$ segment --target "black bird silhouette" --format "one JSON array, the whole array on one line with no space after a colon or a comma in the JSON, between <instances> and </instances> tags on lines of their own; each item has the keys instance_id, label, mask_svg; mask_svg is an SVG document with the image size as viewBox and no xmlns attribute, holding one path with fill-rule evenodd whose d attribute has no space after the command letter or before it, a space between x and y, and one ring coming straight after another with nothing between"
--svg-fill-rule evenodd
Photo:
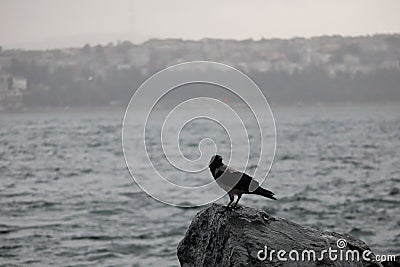
<instances>
[{"instance_id":1,"label":"black bird silhouette","mask_svg":"<svg viewBox=\"0 0 400 267\"><path fill-rule=\"evenodd\" d=\"M236 207L243 193L244 194L254 194L266 197L272 199L276 200L274 193L268 190L261 187L259 183L250 176L245 173L240 172L224 164L223 164L221 155L214 155L211 159L209 165L210 170L212 174L218 185L228 193L230 201L226 208L227 210L234 200L234 195L238 196L237 200L232 207Z\"/></svg>"}]
</instances>

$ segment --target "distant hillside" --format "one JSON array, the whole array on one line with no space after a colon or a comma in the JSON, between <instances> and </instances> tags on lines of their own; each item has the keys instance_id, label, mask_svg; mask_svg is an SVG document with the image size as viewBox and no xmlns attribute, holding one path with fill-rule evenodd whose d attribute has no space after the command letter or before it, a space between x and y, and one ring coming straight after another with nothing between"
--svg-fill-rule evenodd
<instances>
[{"instance_id":1,"label":"distant hillside","mask_svg":"<svg viewBox=\"0 0 400 267\"><path fill-rule=\"evenodd\" d=\"M200 41L193 41L176 39L158 40L150 40L138 46L127 41L114 44L92 46L86 45L80 48L59 49L42 51L10 50L0 50L0 84L4 84L12 78L26 79L27 88L23 95L23 106L84 106L125 105L136 88L153 73L163 68L180 62L196 60L207 60L226 63L243 71L255 80L272 102L282 103L317 102L373 102L400 101L400 34L355 37L325 36L306 39L304 38L260 40L230 40L204 39Z\"/></svg>"}]
</instances>

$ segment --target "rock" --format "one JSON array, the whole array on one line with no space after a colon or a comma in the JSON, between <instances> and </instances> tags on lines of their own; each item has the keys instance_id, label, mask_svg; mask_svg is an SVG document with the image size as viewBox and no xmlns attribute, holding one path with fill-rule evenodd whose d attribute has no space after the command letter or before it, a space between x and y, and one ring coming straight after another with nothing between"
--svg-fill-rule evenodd
<instances>
[{"instance_id":1,"label":"rock","mask_svg":"<svg viewBox=\"0 0 400 267\"><path fill-rule=\"evenodd\" d=\"M193 220L183 240L178 245L178 256L181 266L318 266L383 266L375 261L375 256L364 242L349 235L322 231L302 226L288 220L271 216L267 212L241 206L239 209L226 211L224 206L214 204L198 213ZM367 261L362 258L364 253L372 261ZM277 254L279 250L285 250L280 255L280 260ZM315 251L315 261L313 254L310 250ZM341 239L343 243L336 243ZM329 248L332 252L329 257ZM360 257L357 262L357 253ZM338 245L344 248L340 249ZM264 251L267 251L266 257Z\"/></svg>"},{"instance_id":2,"label":"rock","mask_svg":"<svg viewBox=\"0 0 400 267\"><path fill-rule=\"evenodd\" d=\"M395 260L394 261L392 260L387 260L382 262L382 265L385 267L400 267L400 254L396 255L393 256L395 256Z\"/></svg>"}]
</instances>

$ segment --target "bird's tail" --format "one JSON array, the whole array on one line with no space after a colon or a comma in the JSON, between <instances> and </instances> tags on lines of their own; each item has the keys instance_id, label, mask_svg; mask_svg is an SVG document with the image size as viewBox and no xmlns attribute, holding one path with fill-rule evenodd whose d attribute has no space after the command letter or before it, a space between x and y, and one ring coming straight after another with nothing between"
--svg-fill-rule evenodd
<instances>
[{"instance_id":1,"label":"bird's tail","mask_svg":"<svg viewBox=\"0 0 400 267\"><path fill-rule=\"evenodd\" d=\"M276 195L272 192L268 190L261 187L261 186L256 189L256 190L252 192L252 194L261 195L259 196L264 196L264 197L276 200L277 199L273 196Z\"/></svg>"}]
</instances>

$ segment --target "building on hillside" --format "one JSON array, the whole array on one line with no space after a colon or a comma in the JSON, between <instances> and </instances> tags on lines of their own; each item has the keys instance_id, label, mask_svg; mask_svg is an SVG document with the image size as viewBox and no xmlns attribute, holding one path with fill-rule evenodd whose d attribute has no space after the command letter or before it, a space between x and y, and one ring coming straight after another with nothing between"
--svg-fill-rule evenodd
<instances>
[{"instance_id":1,"label":"building on hillside","mask_svg":"<svg viewBox=\"0 0 400 267\"><path fill-rule=\"evenodd\" d=\"M10 74L2 72L0 76L0 111L16 111L22 108L23 95L27 89L27 82L26 78L22 77L14 77Z\"/></svg>"}]
</instances>

